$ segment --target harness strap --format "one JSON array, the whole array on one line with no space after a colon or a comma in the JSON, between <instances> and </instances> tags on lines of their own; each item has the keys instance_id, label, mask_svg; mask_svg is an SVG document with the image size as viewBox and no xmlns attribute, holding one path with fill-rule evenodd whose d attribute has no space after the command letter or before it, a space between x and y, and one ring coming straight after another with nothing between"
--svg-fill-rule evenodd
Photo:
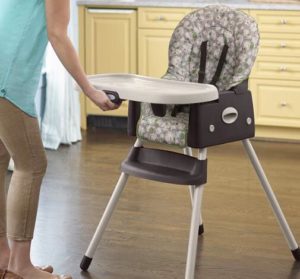
<instances>
[{"instance_id":1,"label":"harness strap","mask_svg":"<svg viewBox=\"0 0 300 279\"><path fill-rule=\"evenodd\" d=\"M203 83L205 78L206 65L207 55L207 41L203 41L205 42L202 42L201 47L200 66L198 77L198 83Z\"/></svg>"},{"instance_id":2,"label":"harness strap","mask_svg":"<svg viewBox=\"0 0 300 279\"><path fill-rule=\"evenodd\" d=\"M219 79L221 75L224 65L226 61L226 57L228 52L229 46L225 44L222 51L218 64L217 69L213 78L210 84L215 85Z\"/></svg>"}]
</instances>

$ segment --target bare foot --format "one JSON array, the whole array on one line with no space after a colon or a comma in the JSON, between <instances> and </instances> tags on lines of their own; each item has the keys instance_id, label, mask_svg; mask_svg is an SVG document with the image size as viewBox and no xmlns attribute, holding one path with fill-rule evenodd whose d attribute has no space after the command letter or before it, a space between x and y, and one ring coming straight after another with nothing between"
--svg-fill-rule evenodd
<instances>
[{"instance_id":1,"label":"bare foot","mask_svg":"<svg viewBox=\"0 0 300 279\"><path fill-rule=\"evenodd\" d=\"M34 267L45 272L52 273L53 273L54 270L52 266L50 265L46 265L48 266L36 266Z\"/></svg>"},{"instance_id":2,"label":"bare foot","mask_svg":"<svg viewBox=\"0 0 300 279\"><path fill-rule=\"evenodd\" d=\"M0 270L6 270L8 267L10 256L10 250L8 249L3 249L5 250L1 250L0 261ZM53 273L53 267L49 265L45 266L36 266L37 269L45 272L52 273Z\"/></svg>"},{"instance_id":3,"label":"bare foot","mask_svg":"<svg viewBox=\"0 0 300 279\"><path fill-rule=\"evenodd\" d=\"M8 270L14 273L24 279L73 279L69 276L65 276L53 275L40 269L33 266L31 262L30 255L31 241L16 241L12 240L10 244L11 244L11 252L10 261L8 266Z\"/></svg>"},{"instance_id":4,"label":"bare foot","mask_svg":"<svg viewBox=\"0 0 300 279\"><path fill-rule=\"evenodd\" d=\"M53 275L47 272L41 270L32 266L22 270L10 270L24 279L72 279L72 277L64 275Z\"/></svg>"}]
</instances>

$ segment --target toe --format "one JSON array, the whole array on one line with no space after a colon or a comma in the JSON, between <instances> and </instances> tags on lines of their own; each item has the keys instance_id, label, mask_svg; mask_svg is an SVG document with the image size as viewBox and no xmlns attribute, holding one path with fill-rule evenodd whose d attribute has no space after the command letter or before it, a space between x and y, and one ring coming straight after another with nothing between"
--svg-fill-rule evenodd
<instances>
[{"instance_id":1,"label":"toe","mask_svg":"<svg viewBox=\"0 0 300 279\"><path fill-rule=\"evenodd\" d=\"M53 273L54 270L52 266L50 265L46 265L48 266L39 267L35 267L38 269L45 272L52 273Z\"/></svg>"}]
</instances>

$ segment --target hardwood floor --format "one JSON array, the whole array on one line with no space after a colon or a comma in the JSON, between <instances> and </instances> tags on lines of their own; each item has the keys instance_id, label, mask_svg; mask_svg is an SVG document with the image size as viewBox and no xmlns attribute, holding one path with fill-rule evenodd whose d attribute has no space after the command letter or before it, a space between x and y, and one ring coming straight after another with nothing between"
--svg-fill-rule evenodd
<instances>
[{"instance_id":1,"label":"hardwood floor","mask_svg":"<svg viewBox=\"0 0 300 279\"><path fill-rule=\"evenodd\" d=\"M188 188L138 179L130 178L116 210L100 244L88 274L80 271L79 264L107 203L119 175L119 166L135 140L117 131L99 130L90 130L84 137L82 142L70 147L62 147L57 151L48 151L49 166L42 188L35 238L32 252L36 264L53 264L58 272L70 273L76 279L86 278L97 279L183 279L184 274L191 209ZM300 263L295 263L277 224L253 170L240 142L211 148L208 151L208 183L205 189L203 212L205 232L199 240L197 262L196 279L300 279ZM254 142L254 146L262 163L296 237L300 244L300 144L291 144Z\"/></svg>"}]
</instances>

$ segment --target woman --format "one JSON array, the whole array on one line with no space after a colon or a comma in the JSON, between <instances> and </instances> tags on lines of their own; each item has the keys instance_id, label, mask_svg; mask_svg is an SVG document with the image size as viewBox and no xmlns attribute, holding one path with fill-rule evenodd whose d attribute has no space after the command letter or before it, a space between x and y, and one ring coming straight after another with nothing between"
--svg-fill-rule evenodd
<instances>
[{"instance_id":1,"label":"woman","mask_svg":"<svg viewBox=\"0 0 300 279\"><path fill-rule=\"evenodd\" d=\"M30 250L34 229L41 183L46 170L47 163L44 149L42 144L35 112L34 99L40 75L43 57L46 45L49 40L62 63L80 86L83 92L101 109L105 111L118 108L107 97L104 92L95 90L88 81L80 64L76 53L67 35L67 28L69 20L69 0L2 0L0 11L0 278L49 279L68 279L72 277L50 274L51 268L37 268L32 265L30 258ZM9 188L7 200L5 196L4 181L10 156L15 161L15 168Z\"/></svg>"}]
</instances>

